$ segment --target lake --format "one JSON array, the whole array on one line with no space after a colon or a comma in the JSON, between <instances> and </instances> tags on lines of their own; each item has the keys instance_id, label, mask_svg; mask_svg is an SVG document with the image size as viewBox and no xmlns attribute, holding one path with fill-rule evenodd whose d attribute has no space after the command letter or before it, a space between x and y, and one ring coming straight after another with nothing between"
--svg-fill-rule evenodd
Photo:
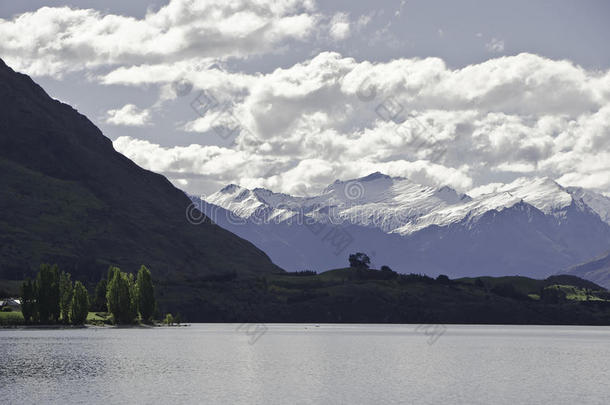
<instances>
[{"instance_id":1,"label":"lake","mask_svg":"<svg viewBox=\"0 0 610 405\"><path fill-rule=\"evenodd\" d=\"M436 325L420 327L413 325L333 325L275 324L261 325L215 324L194 324L189 327L138 329L93 328L73 330L0 330L0 402L5 403L107 403L306 404L387 404L397 403L438 404L607 404L610 400L610 327Z\"/></svg>"}]
</instances>

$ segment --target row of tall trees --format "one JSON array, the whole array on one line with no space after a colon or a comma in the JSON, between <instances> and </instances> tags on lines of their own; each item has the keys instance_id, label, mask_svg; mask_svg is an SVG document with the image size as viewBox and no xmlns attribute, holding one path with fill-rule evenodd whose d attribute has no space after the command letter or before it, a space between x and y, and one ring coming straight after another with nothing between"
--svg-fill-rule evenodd
<instances>
[{"instance_id":1,"label":"row of tall trees","mask_svg":"<svg viewBox=\"0 0 610 405\"><path fill-rule=\"evenodd\" d=\"M70 273L60 272L57 265L42 264L35 279L26 279L21 285L22 313L26 323L52 324L57 323L80 325L85 323L90 307L90 303L88 291L80 281L72 282ZM124 273L118 267L110 266L107 279L103 279L97 284L91 304L91 310L111 313L115 324L130 324L136 322L139 316L143 322L150 322L156 309L156 303L151 273L145 266L141 266L135 278L133 274Z\"/></svg>"},{"instance_id":2,"label":"row of tall trees","mask_svg":"<svg viewBox=\"0 0 610 405\"><path fill-rule=\"evenodd\" d=\"M60 322L66 324L83 325L87 317L89 306L89 295L84 285L78 281L72 283L70 273L60 272L57 265L42 264L35 280L26 279L21 286L22 308L22 313L26 323L33 323L50 324Z\"/></svg>"},{"instance_id":3,"label":"row of tall trees","mask_svg":"<svg viewBox=\"0 0 610 405\"><path fill-rule=\"evenodd\" d=\"M143 322L150 322L156 307L156 303L154 295L154 287L150 271L145 266L141 266L135 278L133 274L129 274L121 271L118 267L109 267L107 279L102 279L97 285L95 291L94 306L97 311L106 311L111 313L115 323L122 324L129 324L134 323L139 316Z\"/></svg>"}]
</instances>

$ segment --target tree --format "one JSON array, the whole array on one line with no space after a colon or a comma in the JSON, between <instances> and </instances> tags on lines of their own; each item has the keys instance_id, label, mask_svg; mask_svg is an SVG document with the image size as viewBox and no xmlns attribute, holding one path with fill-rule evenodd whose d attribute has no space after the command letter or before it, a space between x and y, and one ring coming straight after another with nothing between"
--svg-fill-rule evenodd
<instances>
[{"instance_id":1,"label":"tree","mask_svg":"<svg viewBox=\"0 0 610 405\"><path fill-rule=\"evenodd\" d=\"M70 309L69 318L71 323L75 325L81 325L85 323L88 314L89 304L89 298L87 290L84 286L80 281L76 281L73 290L73 294L71 302Z\"/></svg>"},{"instance_id":2,"label":"tree","mask_svg":"<svg viewBox=\"0 0 610 405\"><path fill-rule=\"evenodd\" d=\"M567 300L567 296L566 292L561 289L559 285L552 285L542 289L540 293L540 298L542 302L554 304L559 304Z\"/></svg>"},{"instance_id":3,"label":"tree","mask_svg":"<svg viewBox=\"0 0 610 405\"><path fill-rule=\"evenodd\" d=\"M113 268L117 270L108 273L112 275L112 277L108 282L106 295L108 311L113 315L114 321L116 323L123 324L132 323L135 317L134 312L134 299L132 299L132 287L128 276L117 268Z\"/></svg>"},{"instance_id":4,"label":"tree","mask_svg":"<svg viewBox=\"0 0 610 405\"><path fill-rule=\"evenodd\" d=\"M447 275L442 275L441 273L435 280L441 284L450 284L451 282L451 281Z\"/></svg>"},{"instance_id":5,"label":"tree","mask_svg":"<svg viewBox=\"0 0 610 405\"><path fill-rule=\"evenodd\" d=\"M385 265L381 266L380 270L383 271L390 272L394 271L389 267L390 266Z\"/></svg>"},{"instance_id":6,"label":"tree","mask_svg":"<svg viewBox=\"0 0 610 405\"><path fill-rule=\"evenodd\" d=\"M35 286L31 279L27 278L22 284L20 289L21 299L21 304L22 314L26 323L37 321L38 317L37 308Z\"/></svg>"},{"instance_id":7,"label":"tree","mask_svg":"<svg viewBox=\"0 0 610 405\"><path fill-rule=\"evenodd\" d=\"M136 285L138 309L141 316L142 320L147 321L152 317L155 307L154 288L150 271L145 266L141 266L138 272Z\"/></svg>"},{"instance_id":8,"label":"tree","mask_svg":"<svg viewBox=\"0 0 610 405\"><path fill-rule=\"evenodd\" d=\"M73 287L70 274L65 272L61 272L59 279L59 303L61 318L64 323L68 323L70 315L70 307L72 303L73 297Z\"/></svg>"},{"instance_id":9,"label":"tree","mask_svg":"<svg viewBox=\"0 0 610 405\"><path fill-rule=\"evenodd\" d=\"M370 259L366 254L359 252L354 254L349 255L349 263L351 268L364 269L368 269L370 264Z\"/></svg>"},{"instance_id":10,"label":"tree","mask_svg":"<svg viewBox=\"0 0 610 405\"><path fill-rule=\"evenodd\" d=\"M45 323L51 323L57 321L60 315L59 295L59 271L57 265L42 264L36 280L36 298L37 306L40 322Z\"/></svg>"},{"instance_id":11,"label":"tree","mask_svg":"<svg viewBox=\"0 0 610 405\"><path fill-rule=\"evenodd\" d=\"M93 303L93 310L104 312L107 312L106 292L107 290L107 279L103 279L98 282L95 289Z\"/></svg>"},{"instance_id":12,"label":"tree","mask_svg":"<svg viewBox=\"0 0 610 405\"><path fill-rule=\"evenodd\" d=\"M174 321L174 319L171 313L167 313L165 318L164 321L165 324L169 326L173 325Z\"/></svg>"},{"instance_id":13,"label":"tree","mask_svg":"<svg viewBox=\"0 0 610 405\"><path fill-rule=\"evenodd\" d=\"M119 268L115 266L110 266L108 270L107 279L106 279L108 283L111 281L116 273L120 273L120 268Z\"/></svg>"},{"instance_id":14,"label":"tree","mask_svg":"<svg viewBox=\"0 0 610 405\"><path fill-rule=\"evenodd\" d=\"M529 300L528 296L518 290L514 285L509 282L504 282L494 286L491 290L492 293L505 297L520 300Z\"/></svg>"},{"instance_id":15,"label":"tree","mask_svg":"<svg viewBox=\"0 0 610 405\"><path fill-rule=\"evenodd\" d=\"M130 320L126 323L131 323L137 318L138 314L138 292L136 284L133 273L128 273L127 277L129 288L129 305L127 309L127 319Z\"/></svg>"}]
</instances>

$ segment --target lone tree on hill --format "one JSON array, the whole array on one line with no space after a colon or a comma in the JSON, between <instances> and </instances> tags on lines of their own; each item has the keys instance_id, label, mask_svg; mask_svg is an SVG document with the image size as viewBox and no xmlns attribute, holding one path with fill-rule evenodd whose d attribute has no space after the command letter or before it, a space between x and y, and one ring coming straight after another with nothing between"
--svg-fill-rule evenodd
<instances>
[{"instance_id":1,"label":"lone tree on hill","mask_svg":"<svg viewBox=\"0 0 610 405\"><path fill-rule=\"evenodd\" d=\"M349 255L349 263L351 268L362 269L368 269L370 264L370 259L366 254L359 252L357 252L357 253Z\"/></svg>"}]
</instances>

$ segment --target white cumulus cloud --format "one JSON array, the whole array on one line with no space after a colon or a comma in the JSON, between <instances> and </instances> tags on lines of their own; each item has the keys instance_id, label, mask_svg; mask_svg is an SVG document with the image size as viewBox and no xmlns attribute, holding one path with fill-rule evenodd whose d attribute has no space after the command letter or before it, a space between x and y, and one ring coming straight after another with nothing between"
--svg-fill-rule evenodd
<instances>
[{"instance_id":1,"label":"white cumulus cloud","mask_svg":"<svg viewBox=\"0 0 610 405\"><path fill-rule=\"evenodd\" d=\"M237 120L233 148L218 148L215 152L187 153L181 148L162 148L152 145L143 146L133 139L117 141L117 149L146 167L172 173L179 166L181 170L215 179L218 188L226 182L265 187L300 195L317 192L337 178L347 179L378 171L431 184L447 184L464 191L490 183L511 181L522 176L550 176L562 184L587 186L603 191L610 190L610 158L610 73L586 70L568 61L557 61L530 54L503 57L458 69L450 69L438 58L392 60L385 63L360 62L328 51L302 63L265 74L249 75L210 70L192 73L196 87L209 89L200 77L216 78L208 81L217 98L231 100L226 108ZM212 111L194 118L185 128L195 133L208 131L217 111ZM155 75L135 74L134 78L150 77L151 82L161 85L172 77L172 65L156 71ZM140 148L155 148L151 153L139 153Z\"/></svg>"},{"instance_id":2,"label":"white cumulus cloud","mask_svg":"<svg viewBox=\"0 0 610 405\"><path fill-rule=\"evenodd\" d=\"M80 9L65 7L43 7L35 11L23 13L10 20L0 19L0 54L12 67L30 74L60 76L66 72L94 68L107 65L132 65L182 60L188 58L244 58L273 51L287 41L303 41L314 32L319 18L313 1L285 0L230 1L214 0L173 0L156 12L149 12L141 19L102 12L91 9Z\"/></svg>"},{"instance_id":3,"label":"white cumulus cloud","mask_svg":"<svg viewBox=\"0 0 610 405\"><path fill-rule=\"evenodd\" d=\"M147 109L141 110L136 106L132 104L127 104L119 109L112 109L107 112L106 122L115 125L134 126L138 127L145 126L150 124L150 113Z\"/></svg>"},{"instance_id":4,"label":"white cumulus cloud","mask_svg":"<svg viewBox=\"0 0 610 405\"><path fill-rule=\"evenodd\" d=\"M350 23L347 14L343 13L338 13L333 16L330 24L330 28L329 32L331 37L335 40L343 40L350 36Z\"/></svg>"}]
</instances>

